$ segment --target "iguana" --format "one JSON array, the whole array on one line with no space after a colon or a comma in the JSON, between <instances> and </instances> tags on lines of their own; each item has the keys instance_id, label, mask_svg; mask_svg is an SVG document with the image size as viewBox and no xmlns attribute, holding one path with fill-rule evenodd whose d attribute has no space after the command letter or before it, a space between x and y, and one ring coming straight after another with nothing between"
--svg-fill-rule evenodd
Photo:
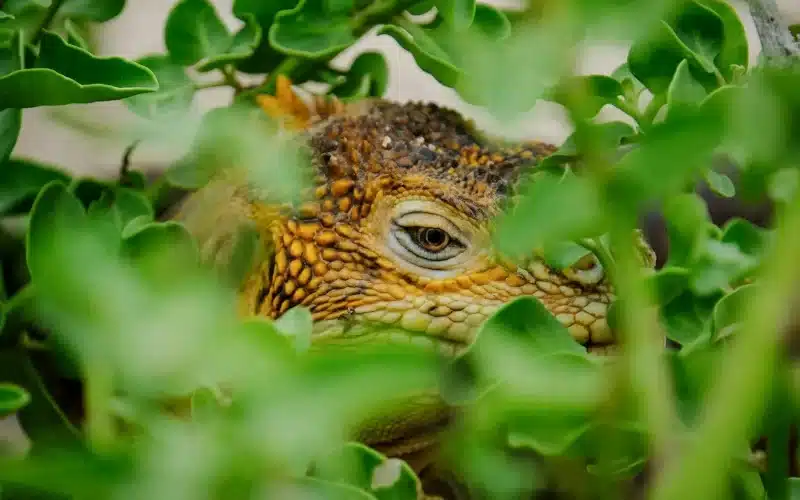
<instances>
[{"instance_id":1,"label":"iguana","mask_svg":"<svg viewBox=\"0 0 800 500\"><path fill-rule=\"evenodd\" d=\"M433 104L392 102L378 99L348 105L316 99L316 105L306 105L292 89L287 79L279 78L277 96L261 96L260 103L269 114L286 118L286 126L300 131L306 139L316 177L312 198L299 206L285 209L260 201L249 188L223 179L214 181L188 199L175 217L193 231L211 260L218 256L235 226L247 221L256 227L269 250L241 285L241 314L277 318L295 305L309 308L315 321L312 342L365 343L362 325L391 323L409 332L405 340L437 348L448 355L460 354L473 340L480 324L503 304L524 294L537 297L577 340L593 351L604 351L615 342L605 318L615 295L601 264L590 254L568 269L556 272L532 252L524 265L499 257L491 245L491 222L512 195L518 179L556 149L551 145L533 141L511 147L492 146L472 124L454 111ZM387 455L405 459L419 472L433 460L437 432L446 424L451 412L435 397L418 401L407 413L365 428L358 438ZM226 209L213 211L203 207L215 203Z\"/></svg>"}]
</instances>

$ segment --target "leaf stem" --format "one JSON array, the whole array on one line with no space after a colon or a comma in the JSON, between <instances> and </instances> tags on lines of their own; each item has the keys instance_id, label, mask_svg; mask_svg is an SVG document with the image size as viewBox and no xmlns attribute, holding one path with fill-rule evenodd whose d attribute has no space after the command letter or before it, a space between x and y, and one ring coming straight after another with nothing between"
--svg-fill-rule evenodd
<instances>
[{"instance_id":1,"label":"leaf stem","mask_svg":"<svg viewBox=\"0 0 800 500\"><path fill-rule=\"evenodd\" d=\"M112 415L110 408L113 397L113 387L111 379L111 368L101 353L92 353L91 358L87 360L85 383L86 390L85 397L87 420L87 434L90 442L97 451L105 451L113 444L114 434Z\"/></svg>"},{"instance_id":2,"label":"leaf stem","mask_svg":"<svg viewBox=\"0 0 800 500\"><path fill-rule=\"evenodd\" d=\"M226 66L220 69L223 76L223 83L227 85L232 87L237 93L242 91L245 87L238 80L236 76L235 71L231 66Z\"/></svg>"},{"instance_id":3,"label":"leaf stem","mask_svg":"<svg viewBox=\"0 0 800 500\"><path fill-rule=\"evenodd\" d=\"M582 238L577 243L595 254L603 267L608 273L613 275L613 270L615 265L613 257L606 247L596 238Z\"/></svg>"},{"instance_id":4,"label":"leaf stem","mask_svg":"<svg viewBox=\"0 0 800 500\"><path fill-rule=\"evenodd\" d=\"M34 32L34 36L31 43L35 45L40 41L45 30L49 28L57 13L63 4L65 0L52 0L41 22Z\"/></svg>"},{"instance_id":5,"label":"leaf stem","mask_svg":"<svg viewBox=\"0 0 800 500\"><path fill-rule=\"evenodd\" d=\"M228 81L222 80L219 81L203 83L195 83L193 86L194 89L198 91L201 90L215 88L226 87L230 85Z\"/></svg>"}]
</instances>

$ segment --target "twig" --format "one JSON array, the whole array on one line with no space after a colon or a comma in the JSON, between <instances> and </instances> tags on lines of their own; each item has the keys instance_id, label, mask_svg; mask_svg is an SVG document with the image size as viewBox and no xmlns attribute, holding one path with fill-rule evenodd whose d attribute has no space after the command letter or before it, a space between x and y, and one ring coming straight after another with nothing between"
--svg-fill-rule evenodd
<instances>
[{"instance_id":1,"label":"twig","mask_svg":"<svg viewBox=\"0 0 800 500\"><path fill-rule=\"evenodd\" d=\"M120 185L127 186L129 182L129 176L131 160L132 155L134 151L137 147L140 144L141 140L136 140L127 147L124 152L120 169L119 178Z\"/></svg>"},{"instance_id":2,"label":"twig","mask_svg":"<svg viewBox=\"0 0 800 500\"><path fill-rule=\"evenodd\" d=\"M782 65L794 62L796 58L800 57L800 45L794 39L787 27L780 18L780 13L775 0L747 0L748 7L754 22L762 48L761 56L768 65Z\"/></svg>"},{"instance_id":3,"label":"twig","mask_svg":"<svg viewBox=\"0 0 800 500\"><path fill-rule=\"evenodd\" d=\"M35 32L32 44L35 44L39 42L45 30L49 27L65 0L53 0L46 12L44 17Z\"/></svg>"}]
</instances>

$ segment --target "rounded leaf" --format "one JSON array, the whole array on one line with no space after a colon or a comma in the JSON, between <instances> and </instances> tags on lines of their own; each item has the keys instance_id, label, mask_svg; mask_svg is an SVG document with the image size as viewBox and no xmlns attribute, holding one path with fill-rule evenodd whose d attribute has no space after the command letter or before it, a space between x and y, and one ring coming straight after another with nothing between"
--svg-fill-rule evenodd
<instances>
[{"instance_id":1,"label":"rounded leaf","mask_svg":"<svg viewBox=\"0 0 800 500\"><path fill-rule=\"evenodd\" d=\"M118 16L124 9L126 2L125 0L65 0L59 8L58 14L65 17L79 19L83 19L99 23L106 22Z\"/></svg>"},{"instance_id":2,"label":"rounded leaf","mask_svg":"<svg viewBox=\"0 0 800 500\"><path fill-rule=\"evenodd\" d=\"M182 65L192 65L203 59L224 54L230 45L231 37L227 29L218 16L215 7L207 0L181 0L171 10L166 23L164 37L167 48L173 61Z\"/></svg>"},{"instance_id":3,"label":"rounded leaf","mask_svg":"<svg viewBox=\"0 0 800 500\"><path fill-rule=\"evenodd\" d=\"M433 0L439 14L443 19L457 30L464 30L470 26L476 13L476 4L475 0Z\"/></svg>"}]
</instances>

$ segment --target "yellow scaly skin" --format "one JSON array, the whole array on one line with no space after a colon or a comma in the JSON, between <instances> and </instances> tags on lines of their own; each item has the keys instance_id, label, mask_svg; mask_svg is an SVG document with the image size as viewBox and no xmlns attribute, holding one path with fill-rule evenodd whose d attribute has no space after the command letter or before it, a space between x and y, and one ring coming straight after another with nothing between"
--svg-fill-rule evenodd
<instances>
[{"instance_id":1,"label":"yellow scaly skin","mask_svg":"<svg viewBox=\"0 0 800 500\"><path fill-rule=\"evenodd\" d=\"M190 228L204 226L208 232L195 231L207 252L219 252L226 230L246 221L258 229L271 257L263 260L247 278L240 291L242 314L275 318L298 304L309 308L315 322L313 344L357 345L363 342L386 341L411 342L434 347L451 356L469 347L481 323L502 305L525 294L538 298L580 343L601 352L614 341L605 318L614 293L597 260L588 257L569 270L556 272L534 255L522 266L503 259L494 254L490 238L492 218L501 211L521 173L554 151L554 146L531 142L511 149L491 148L459 114L430 104L399 104L377 100L347 108L337 106L309 124L313 115L281 81L277 99L265 98L262 104L269 112L282 107L295 121L291 125L307 135L317 183L309 202L290 210L264 204L252 192L223 180L212 183L189 201L179 216ZM446 424L452 413L434 394L417 397L404 413L365 425L358 438L386 454L406 459L418 472L431 462L438 432ZM365 335L374 324L399 326L406 332ZM228 209L214 213L199 208L213 197Z\"/></svg>"}]
</instances>

